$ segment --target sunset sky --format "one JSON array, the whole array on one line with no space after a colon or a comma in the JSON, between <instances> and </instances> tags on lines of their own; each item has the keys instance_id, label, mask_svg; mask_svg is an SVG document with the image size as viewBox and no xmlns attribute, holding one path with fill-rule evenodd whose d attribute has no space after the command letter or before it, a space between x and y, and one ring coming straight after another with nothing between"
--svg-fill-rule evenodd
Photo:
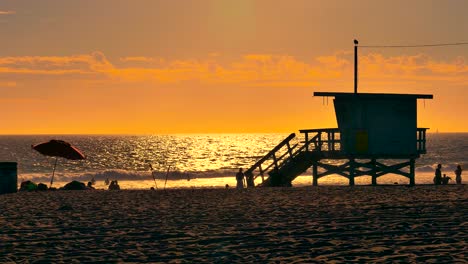
<instances>
[{"instance_id":1,"label":"sunset sky","mask_svg":"<svg viewBox=\"0 0 468 264\"><path fill-rule=\"evenodd\" d=\"M293 132L299 129L336 127L332 100L313 96L314 91L353 92L353 39L358 39L361 45L407 45L468 42L468 1L446 0L339 1L329 0L251 0L40 0L1 0L0 5L0 116L0 134L97 134ZM368 92L434 94L434 100L418 101L418 127L430 127L432 132L468 132L467 112L468 90L468 45L442 47L389 49L379 48L359 48L359 92Z\"/></svg>"}]
</instances>

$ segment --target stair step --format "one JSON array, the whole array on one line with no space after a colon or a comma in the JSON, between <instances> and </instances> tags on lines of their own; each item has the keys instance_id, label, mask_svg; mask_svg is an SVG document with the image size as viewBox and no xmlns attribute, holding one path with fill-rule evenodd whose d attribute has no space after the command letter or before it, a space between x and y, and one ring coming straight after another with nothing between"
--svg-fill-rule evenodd
<instances>
[{"instance_id":1,"label":"stair step","mask_svg":"<svg viewBox=\"0 0 468 264\"><path fill-rule=\"evenodd\" d=\"M301 152L295 157L291 159L284 163L284 165L277 170L268 173L270 177L260 186L268 187L279 186L291 186L292 181L298 176L305 172L309 168L312 166L313 162L320 159L320 154L317 152Z\"/></svg>"}]
</instances>

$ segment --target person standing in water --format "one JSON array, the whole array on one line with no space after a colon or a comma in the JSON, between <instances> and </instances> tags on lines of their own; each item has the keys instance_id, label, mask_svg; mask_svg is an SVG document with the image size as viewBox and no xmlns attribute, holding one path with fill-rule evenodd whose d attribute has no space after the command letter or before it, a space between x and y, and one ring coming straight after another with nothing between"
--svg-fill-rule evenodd
<instances>
[{"instance_id":1,"label":"person standing in water","mask_svg":"<svg viewBox=\"0 0 468 264\"><path fill-rule=\"evenodd\" d=\"M238 173L236 175L237 185L237 189L243 189L244 187L244 174L242 168L240 168Z\"/></svg>"},{"instance_id":2,"label":"person standing in water","mask_svg":"<svg viewBox=\"0 0 468 264\"><path fill-rule=\"evenodd\" d=\"M462 170L460 165L457 165L457 169L454 171L456 176L456 184L461 184L462 182L461 173L462 175Z\"/></svg>"}]
</instances>

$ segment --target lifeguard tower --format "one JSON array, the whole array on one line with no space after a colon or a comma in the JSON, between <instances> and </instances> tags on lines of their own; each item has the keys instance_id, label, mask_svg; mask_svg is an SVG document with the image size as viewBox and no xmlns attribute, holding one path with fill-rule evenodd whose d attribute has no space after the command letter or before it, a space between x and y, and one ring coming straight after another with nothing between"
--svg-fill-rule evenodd
<instances>
[{"instance_id":1,"label":"lifeguard tower","mask_svg":"<svg viewBox=\"0 0 468 264\"><path fill-rule=\"evenodd\" d=\"M314 96L334 97L333 101L338 128L312 129L299 130L304 139L298 143L294 143L295 133L290 135L246 171L248 186L290 186L293 180L308 169L312 167L312 185L318 185L318 179L327 175L336 174L349 178L349 184L354 185L355 177L364 176L371 176L373 185L377 185L377 178L389 173L401 175L408 178L410 185L415 185L415 160L426 153L426 128L417 128L417 99L433 99L432 95L414 94L357 93L357 41L355 41L355 93L323 92L315 92ZM341 165L331 165L328 160L341 160ZM386 164L385 160L393 160L392 164Z\"/></svg>"}]
</instances>

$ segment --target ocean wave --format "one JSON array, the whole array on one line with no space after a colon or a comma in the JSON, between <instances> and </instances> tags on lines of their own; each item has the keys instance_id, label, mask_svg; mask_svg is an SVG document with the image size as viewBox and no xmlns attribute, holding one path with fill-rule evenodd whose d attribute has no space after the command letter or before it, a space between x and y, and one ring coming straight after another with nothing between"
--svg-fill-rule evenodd
<instances>
[{"instance_id":1,"label":"ocean wave","mask_svg":"<svg viewBox=\"0 0 468 264\"><path fill-rule=\"evenodd\" d=\"M424 166L418 167L416 168L416 172L430 172L435 171L436 167L437 166L430 165L426 165Z\"/></svg>"},{"instance_id":2,"label":"ocean wave","mask_svg":"<svg viewBox=\"0 0 468 264\"><path fill-rule=\"evenodd\" d=\"M224 168L219 170L199 171L181 171L177 170L161 171L136 171L117 169L110 169L98 171L90 171L78 173L72 172L55 172L54 181L61 182L69 182L75 180L83 182L87 182L93 179L97 181L113 180L132 181L138 181L153 180L153 176L155 180L165 180L167 175L168 180L188 180L200 178L209 178L234 177L237 172L237 169ZM35 182L49 183L51 179L51 173L19 173L18 178L19 182L27 180L31 180ZM434 164L432 165L424 165L416 168L416 174L433 174L438 164ZM449 164L443 164L442 173L446 173L448 175L452 175L458 163L451 163ZM312 172L310 168L300 175L302 176L311 176ZM322 168L319 168L319 172L324 172Z\"/></svg>"},{"instance_id":3,"label":"ocean wave","mask_svg":"<svg viewBox=\"0 0 468 264\"><path fill-rule=\"evenodd\" d=\"M114 169L95 172L75 173L56 173L54 177L54 181L67 182L75 180L85 182L89 181L93 179L97 181L114 180L139 181L140 180L154 180L152 179L161 180L167 178L170 180L187 180L199 178L233 177L237 171L233 170L223 170L199 172L191 171L193 172L171 171L131 171ZM36 182L49 182L51 179L51 175L46 175L43 173L26 173L18 175L19 182L20 181L30 180Z\"/></svg>"},{"instance_id":4,"label":"ocean wave","mask_svg":"<svg viewBox=\"0 0 468 264\"><path fill-rule=\"evenodd\" d=\"M464 165L465 164L459 163L454 163L442 164L442 173L452 174L456 169L459 164L462 166L463 169ZM426 165L419 167L416 168L416 172L435 172L436 169L438 164L435 164L431 165Z\"/></svg>"}]
</instances>

